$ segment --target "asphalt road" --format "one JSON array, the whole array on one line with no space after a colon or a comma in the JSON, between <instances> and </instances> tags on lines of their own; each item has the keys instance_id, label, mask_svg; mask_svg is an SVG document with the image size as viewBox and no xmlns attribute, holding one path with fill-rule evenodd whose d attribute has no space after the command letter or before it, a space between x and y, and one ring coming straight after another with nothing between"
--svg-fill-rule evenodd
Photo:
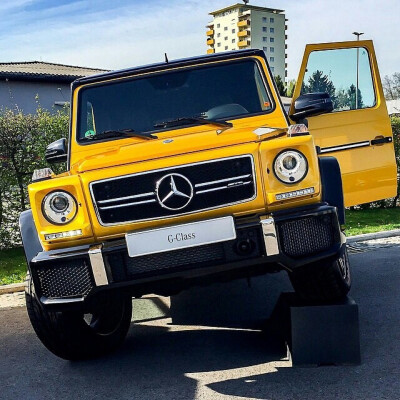
<instances>
[{"instance_id":1,"label":"asphalt road","mask_svg":"<svg viewBox=\"0 0 400 400\"><path fill-rule=\"evenodd\" d=\"M400 399L400 289L400 246L357 253L350 256L353 268L353 287L351 295L360 306L360 319L362 362L361 366L304 368L292 368L282 348L264 333L247 329L217 328L170 325L171 320L167 319L132 325L124 346L116 353L105 358L86 362L67 362L55 357L44 348L36 337L30 325L24 307L0 311L0 399L175 399L211 399L246 398L282 400L293 399Z\"/></svg>"}]
</instances>

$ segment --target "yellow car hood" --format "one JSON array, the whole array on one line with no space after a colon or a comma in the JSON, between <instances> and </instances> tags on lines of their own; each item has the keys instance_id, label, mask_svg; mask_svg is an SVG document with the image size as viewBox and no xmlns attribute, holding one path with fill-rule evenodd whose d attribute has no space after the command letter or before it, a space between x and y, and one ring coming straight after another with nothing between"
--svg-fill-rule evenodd
<instances>
[{"instance_id":1,"label":"yellow car hood","mask_svg":"<svg viewBox=\"0 0 400 400\"><path fill-rule=\"evenodd\" d=\"M78 173L127 164L174 156L230 146L259 141L269 137L273 137L282 135L284 131L275 129L261 128L256 129L247 127L222 129L213 127L213 129L204 130L189 134L182 134L178 136L161 137L160 135L158 140L145 140L134 138L119 139L111 142L106 142L111 145L96 154L92 154L92 149L86 156L82 153L82 158L77 162L71 166L71 171ZM96 145L94 142L90 147Z\"/></svg>"}]
</instances>

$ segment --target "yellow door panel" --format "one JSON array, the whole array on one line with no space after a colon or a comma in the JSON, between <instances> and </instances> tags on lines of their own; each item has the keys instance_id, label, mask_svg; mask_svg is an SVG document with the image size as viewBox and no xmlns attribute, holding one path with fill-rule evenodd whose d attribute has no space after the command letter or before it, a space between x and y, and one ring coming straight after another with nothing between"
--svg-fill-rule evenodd
<instances>
[{"instance_id":1,"label":"yellow door panel","mask_svg":"<svg viewBox=\"0 0 400 400\"><path fill-rule=\"evenodd\" d=\"M391 127L372 41L354 41L347 42L307 45L293 97L290 114L295 112L294 102L302 94L317 92L329 92L335 106L333 112L307 118L310 132L313 136L316 144L320 149L320 156L335 156L340 164L343 182L345 205L349 206L374 201L395 196L397 188L397 176Z\"/></svg>"}]
</instances>

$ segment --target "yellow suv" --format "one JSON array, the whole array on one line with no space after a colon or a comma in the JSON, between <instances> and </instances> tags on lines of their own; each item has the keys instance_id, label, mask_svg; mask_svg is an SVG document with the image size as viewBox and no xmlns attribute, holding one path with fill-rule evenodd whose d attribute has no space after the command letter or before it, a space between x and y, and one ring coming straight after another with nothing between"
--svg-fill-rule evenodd
<instances>
[{"instance_id":1,"label":"yellow suv","mask_svg":"<svg viewBox=\"0 0 400 400\"><path fill-rule=\"evenodd\" d=\"M68 359L91 357L114 349L124 338L130 325L132 308L131 298L151 293L170 295L200 283L248 277L284 269L288 272L296 293L309 300L334 300L347 296L351 283L344 233L344 207L395 196L397 181L392 135L372 42L360 41L307 46L289 115L285 112L264 52L260 50L247 50L210 55L117 71L79 79L72 84L70 140L62 139L48 146L45 157L50 163L67 161L68 171L56 177L49 168L36 171L29 189L31 209L21 215L21 232L29 269L26 300L30 319L39 338L56 355Z\"/></svg>"}]
</instances>

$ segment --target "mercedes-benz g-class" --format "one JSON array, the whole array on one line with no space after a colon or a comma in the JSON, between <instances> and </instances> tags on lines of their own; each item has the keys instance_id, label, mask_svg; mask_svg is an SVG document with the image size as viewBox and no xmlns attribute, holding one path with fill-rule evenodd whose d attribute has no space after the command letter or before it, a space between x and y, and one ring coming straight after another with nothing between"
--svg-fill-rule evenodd
<instances>
[{"instance_id":1,"label":"mercedes-benz g-class","mask_svg":"<svg viewBox=\"0 0 400 400\"><path fill-rule=\"evenodd\" d=\"M358 41L307 46L289 115L285 112L264 52L259 50L229 52L111 72L79 79L72 84L70 140L62 139L49 145L45 156L49 163L67 162L67 172L56 176L48 169L36 171L29 189L31 209L21 215L21 232L29 269L27 284L27 308L33 326L41 341L56 355L68 359L91 357L113 349L124 339L131 321L132 298L152 293L169 296L195 284L247 277L286 269L298 295L309 300L335 300L345 296L352 285L344 235L345 207L395 196L397 181L392 135L372 42Z\"/></svg>"}]
</instances>

